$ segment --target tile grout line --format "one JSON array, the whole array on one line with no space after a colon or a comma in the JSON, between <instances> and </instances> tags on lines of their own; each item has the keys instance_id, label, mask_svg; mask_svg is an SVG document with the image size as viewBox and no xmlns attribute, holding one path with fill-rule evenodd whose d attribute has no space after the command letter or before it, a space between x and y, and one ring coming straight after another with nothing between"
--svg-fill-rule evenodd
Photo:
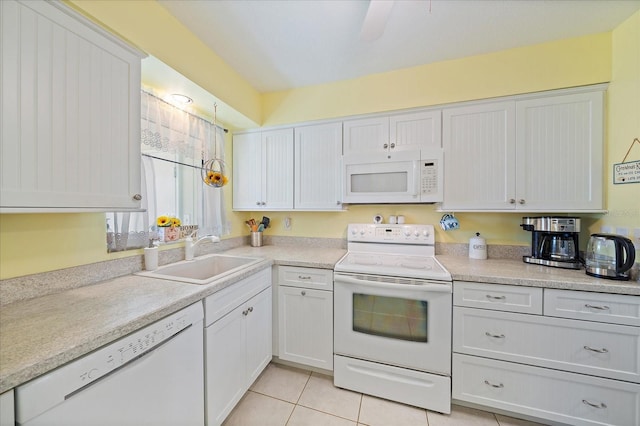
<instances>
[{"instance_id":1,"label":"tile grout line","mask_svg":"<svg viewBox=\"0 0 640 426\"><path fill-rule=\"evenodd\" d=\"M313 373L309 372L307 379L293 406L293 408L286 422L285 421L285 426L288 425L289 422L294 413L296 408L299 404L300 399L306 388L310 380L312 374Z\"/></svg>"}]
</instances>

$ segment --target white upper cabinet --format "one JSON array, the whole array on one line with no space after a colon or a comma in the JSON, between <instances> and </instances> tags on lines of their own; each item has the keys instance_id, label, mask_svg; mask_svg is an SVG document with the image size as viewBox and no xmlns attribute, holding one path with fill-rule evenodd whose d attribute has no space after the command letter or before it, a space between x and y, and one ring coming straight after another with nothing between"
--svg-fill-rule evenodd
<instances>
[{"instance_id":1,"label":"white upper cabinet","mask_svg":"<svg viewBox=\"0 0 640 426\"><path fill-rule=\"evenodd\" d=\"M506 101L444 109L443 114L444 176L444 199L443 208L450 210L480 209L487 210L496 210L514 207L514 203L510 203L515 193L515 109L515 101Z\"/></svg>"},{"instance_id":2,"label":"white upper cabinet","mask_svg":"<svg viewBox=\"0 0 640 426\"><path fill-rule=\"evenodd\" d=\"M418 151L441 147L441 111L424 111L380 117L366 118L343 121L344 130L343 153L347 155L361 155L371 153L384 153L389 154L400 151Z\"/></svg>"},{"instance_id":3,"label":"white upper cabinet","mask_svg":"<svg viewBox=\"0 0 640 426\"><path fill-rule=\"evenodd\" d=\"M517 174L516 181L517 206L534 210L559 210L564 211L587 210L599 210L603 208L603 91L518 101L516 105Z\"/></svg>"},{"instance_id":4,"label":"white upper cabinet","mask_svg":"<svg viewBox=\"0 0 640 426\"><path fill-rule=\"evenodd\" d=\"M235 135L233 141L233 209L238 210L291 210L293 206L293 129L285 129Z\"/></svg>"},{"instance_id":5,"label":"white upper cabinet","mask_svg":"<svg viewBox=\"0 0 640 426\"><path fill-rule=\"evenodd\" d=\"M233 136L233 150L232 154L233 162L233 175L232 179L233 191L233 208L237 210L246 209L259 209L262 196L260 183L262 178L261 161L261 133L249 133L247 134L239 134Z\"/></svg>"},{"instance_id":6,"label":"white upper cabinet","mask_svg":"<svg viewBox=\"0 0 640 426\"><path fill-rule=\"evenodd\" d=\"M141 53L131 48L58 2L19 2L7 0L0 2L1 36L1 140L1 208L3 212L42 211L125 210L140 208L140 63Z\"/></svg>"},{"instance_id":7,"label":"white upper cabinet","mask_svg":"<svg viewBox=\"0 0 640 426\"><path fill-rule=\"evenodd\" d=\"M517 97L512 100L489 102L445 109L443 113L443 140L445 160L445 181L443 210L456 211L470 210L487 211L578 212L603 210L603 89L582 89Z\"/></svg>"},{"instance_id":8,"label":"white upper cabinet","mask_svg":"<svg viewBox=\"0 0 640 426\"><path fill-rule=\"evenodd\" d=\"M295 128L295 143L294 150L295 156L294 205L295 209L308 210L338 210L342 209L341 197L342 193L341 153L342 149L342 123L329 123L327 124L304 126Z\"/></svg>"}]
</instances>

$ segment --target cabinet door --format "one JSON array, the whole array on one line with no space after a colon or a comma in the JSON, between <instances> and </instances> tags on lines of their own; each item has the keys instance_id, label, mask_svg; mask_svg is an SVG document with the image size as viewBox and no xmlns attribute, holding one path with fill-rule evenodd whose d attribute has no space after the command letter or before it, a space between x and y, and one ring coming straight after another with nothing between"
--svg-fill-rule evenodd
<instances>
[{"instance_id":1,"label":"cabinet door","mask_svg":"<svg viewBox=\"0 0 640 426\"><path fill-rule=\"evenodd\" d=\"M1 208L39 208L63 209L70 211L87 209L106 210L140 208L140 55L63 5L49 2L17 2L9 0L0 2L2 79L1 122Z\"/></svg>"},{"instance_id":2,"label":"cabinet door","mask_svg":"<svg viewBox=\"0 0 640 426\"><path fill-rule=\"evenodd\" d=\"M394 151L412 151L419 150L440 149L442 145L441 134L441 111L425 111L408 114L396 115L390 117L390 149Z\"/></svg>"},{"instance_id":3,"label":"cabinet door","mask_svg":"<svg viewBox=\"0 0 640 426\"><path fill-rule=\"evenodd\" d=\"M530 210L560 211L599 210L603 208L602 180L603 166L603 92L598 91L519 101L516 103L517 129L517 191L518 207Z\"/></svg>"},{"instance_id":4,"label":"cabinet door","mask_svg":"<svg viewBox=\"0 0 640 426\"><path fill-rule=\"evenodd\" d=\"M279 348L278 352L281 359L328 370L333 370L333 292L307 289L295 287L279 286L278 293L279 317Z\"/></svg>"},{"instance_id":5,"label":"cabinet door","mask_svg":"<svg viewBox=\"0 0 640 426\"><path fill-rule=\"evenodd\" d=\"M260 186L262 190L261 207L266 210L293 209L293 173L294 169L293 162L293 129L285 129L272 131L262 132L262 156L261 160L262 168L262 176L260 181L253 183Z\"/></svg>"},{"instance_id":6,"label":"cabinet door","mask_svg":"<svg viewBox=\"0 0 640 426\"><path fill-rule=\"evenodd\" d=\"M370 153L387 153L389 145L389 117L374 117L361 119L344 121L343 124L343 151L344 155Z\"/></svg>"},{"instance_id":7,"label":"cabinet door","mask_svg":"<svg viewBox=\"0 0 640 426\"><path fill-rule=\"evenodd\" d=\"M14 400L14 389L9 389L11 390L6 391L0 395L0 426L11 426L15 425Z\"/></svg>"},{"instance_id":8,"label":"cabinet door","mask_svg":"<svg viewBox=\"0 0 640 426\"><path fill-rule=\"evenodd\" d=\"M444 195L443 210L496 210L515 209L515 101L482 104L443 110L443 122L444 172Z\"/></svg>"},{"instance_id":9,"label":"cabinet door","mask_svg":"<svg viewBox=\"0 0 640 426\"><path fill-rule=\"evenodd\" d=\"M260 133L252 133L248 134L234 135L233 140L233 208L237 210L255 210L261 208L261 179L262 181L261 168L262 164L261 159L262 146Z\"/></svg>"},{"instance_id":10,"label":"cabinet door","mask_svg":"<svg viewBox=\"0 0 640 426\"><path fill-rule=\"evenodd\" d=\"M342 185L341 155L342 147L342 123L331 123L329 124L300 127L295 129L295 145L294 149L295 157L295 175L294 188L295 194L294 209L321 210L336 210L341 209Z\"/></svg>"},{"instance_id":11,"label":"cabinet door","mask_svg":"<svg viewBox=\"0 0 640 426\"><path fill-rule=\"evenodd\" d=\"M246 316L246 375L247 379L246 384L246 389L253 383L272 359L272 295L271 286L248 301L245 306Z\"/></svg>"},{"instance_id":12,"label":"cabinet door","mask_svg":"<svg viewBox=\"0 0 640 426\"><path fill-rule=\"evenodd\" d=\"M205 329L206 349L206 378L207 426L220 425L243 395L246 389L246 367L245 356L246 334L244 306L240 306Z\"/></svg>"}]
</instances>

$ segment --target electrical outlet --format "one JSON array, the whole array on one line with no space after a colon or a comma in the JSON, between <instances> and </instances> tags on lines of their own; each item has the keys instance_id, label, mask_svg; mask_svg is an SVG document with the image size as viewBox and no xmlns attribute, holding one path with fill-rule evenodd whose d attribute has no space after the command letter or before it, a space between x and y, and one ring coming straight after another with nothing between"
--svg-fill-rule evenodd
<instances>
[{"instance_id":1,"label":"electrical outlet","mask_svg":"<svg viewBox=\"0 0 640 426\"><path fill-rule=\"evenodd\" d=\"M628 236L629 232L628 228L622 227L617 227L616 230L616 234L626 237Z\"/></svg>"},{"instance_id":2,"label":"electrical outlet","mask_svg":"<svg viewBox=\"0 0 640 426\"><path fill-rule=\"evenodd\" d=\"M284 226L285 230L291 230L291 218L289 217L285 217L284 220Z\"/></svg>"},{"instance_id":3,"label":"electrical outlet","mask_svg":"<svg viewBox=\"0 0 640 426\"><path fill-rule=\"evenodd\" d=\"M640 228L635 228L633 232L633 236L632 240L635 248L637 249L635 250L640 250Z\"/></svg>"},{"instance_id":4,"label":"electrical outlet","mask_svg":"<svg viewBox=\"0 0 640 426\"><path fill-rule=\"evenodd\" d=\"M609 234L613 232L613 228L610 226L601 226L600 233L602 233Z\"/></svg>"}]
</instances>

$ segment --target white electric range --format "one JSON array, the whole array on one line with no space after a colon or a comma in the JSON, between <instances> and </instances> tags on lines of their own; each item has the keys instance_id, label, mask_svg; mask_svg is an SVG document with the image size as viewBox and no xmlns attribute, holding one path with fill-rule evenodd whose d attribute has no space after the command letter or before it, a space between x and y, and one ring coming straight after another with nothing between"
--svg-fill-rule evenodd
<instances>
[{"instance_id":1,"label":"white electric range","mask_svg":"<svg viewBox=\"0 0 640 426\"><path fill-rule=\"evenodd\" d=\"M451 275L436 258L434 229L433 225L350 224L347 231L348 251L334 268L334 382L336 386L444 413L450 413L451 395L451 320L452 290Z\"/></svg>"}]
</instances>

